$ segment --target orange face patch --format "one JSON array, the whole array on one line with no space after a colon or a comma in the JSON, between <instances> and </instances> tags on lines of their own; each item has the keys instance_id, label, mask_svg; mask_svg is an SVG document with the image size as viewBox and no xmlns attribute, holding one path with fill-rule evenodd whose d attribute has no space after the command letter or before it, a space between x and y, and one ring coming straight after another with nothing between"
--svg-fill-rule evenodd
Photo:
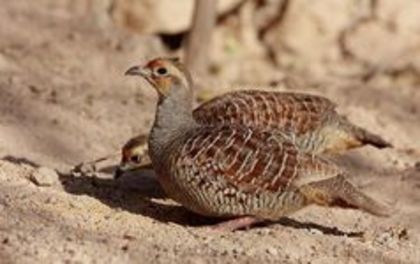
<instances>
[{"instance_id":1,"label":"orange face patch","mask_svg":"<svg viewBox=\"0 0 420 264\"><path fill-rule=\"evenodd\" d=\"M169 89L172 83L172 78L167 74L159 74L159 70L164 69L169 72L170 67L169 63L163 59L156 59L151 61L144 67L149 69L151 73L150 80L149 80L161 94L166 95L169 93Z\"/></svg>"}]
</instances>

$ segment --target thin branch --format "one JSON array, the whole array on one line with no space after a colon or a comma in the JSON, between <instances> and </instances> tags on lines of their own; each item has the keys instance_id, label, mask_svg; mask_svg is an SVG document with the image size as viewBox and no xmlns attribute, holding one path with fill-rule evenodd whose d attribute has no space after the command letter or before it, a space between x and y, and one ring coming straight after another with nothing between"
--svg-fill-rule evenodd
<instances>
[{"instance_id":1,"label":"thin branch","mask_svg":"<svg viewBox=\"0 0 420 264\"><path fill-rule=\"evenodd\" d=\"M193 74L201 75L205 75L208 68L209 58L209 54L213 30L215 25L216 17L217 0L196 0L193 16L191 29L186 40L186 56L185 61L187 66Z\"/></svg>"}]
</instances>

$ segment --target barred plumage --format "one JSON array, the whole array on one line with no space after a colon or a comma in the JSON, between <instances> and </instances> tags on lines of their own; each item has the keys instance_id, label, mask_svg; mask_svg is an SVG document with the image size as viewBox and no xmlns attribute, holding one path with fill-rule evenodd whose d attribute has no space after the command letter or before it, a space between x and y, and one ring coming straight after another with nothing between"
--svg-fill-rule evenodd
<instances>
[{"instance_id":1,"label":"barred plumage","mask_svg":"<svg viewBox=\"0 0 420 264\"><path fill-rule=\"evenodd\" d=\"M337 175L342 171L334 165L326 160L301 152L287 139L281 139L268 132L264 132L241 126L224 126L214 127L204 126L189 131L186 135L174 142L169 156L159 155L159 166L155 167L156 173L163 176L166 183L163 187L171 197L177 197L178 201L192 210L202 214L216 216L230 216L239 214L248 215L260 215L264 214L264 218L273 219L278 218L293 207L287 204L279 194L292 192L296 190L303 185L314 180L327 179ZM255 207L252 203L245 207L239 207L235 209L234 204L243 204L245 197L251 201L264 197L274 207L268 210L268 202L263 208ZM219 197L218 203L209 204L208 200L214 197ZM277 204L283 204L282 210L276 210ZM232 213L225 210L230 206ZM183 184L172 184L179 181Z\"/></svg>"},{"instance_id":2,"label":"barred plumage","mask_svg":"<svg viewBox=\"0 0 420 264\"><path fill-rule=\"evenodd\" d=\"M235 103L224 103L232 110L225 110L228 115L222 115L217 112L207 116L211 111L202 114L207 121L211 118L219 118L215 124L211 121L207 124L200 123L192 115L192 83L178 63L167 59L155 59L144 66L130 68L126 73L132 75L141 75L157 90L159 97L155 121L149 139L149 151L154 169L163 188L169 196L191 210L203 215L222 217L237 217L252 216L246 219L267 219L274 220L314 203L328 206L355 207L377 215L389 214L389 209L365 195L345 179L344 174L337 166L325 159L302 150L285 133L277 133L274 127L277 121L282 122L282 126L301 134L313 129L312 125L323 121L322 107L329 117L334 106L328 100L318 97L301 97L306 99L294 104L296 96L292 94L285 96L288 107L282 107L275 94L251 93L232 99ZM313 119L299 117L300 110L315 114ZM266 113L252 113L251 109L268 107ZM240 221L228 227L237 228L250 221ZM246 116L240 116L244 109L248 109ZM279 115L283 115L286 119L274 119ZM265 129L256 124L260 124L270 129ZM225 125L223 120L230 120Z\"/></svg>"},{"instance_id":3,"label":"barred plumage","mask_svg":"<svg viewBox=\"0 0 420 264\"><path fill-rule=\"evenodd\" d=\"M308 94L251 90L232 92L222 95L204 103L194 110L193 115L196 121L201 124L211 125L218 124L238 124L280 133L292 139L299 148L304 151L314 153L337 152L367 144L380 148L392 146L380 137L352 124L346 119L338 114L335 109L336 105L329 100L320 96Z\"/></svg>"},{"instance_id":4,"label":"barred plumage","mask_svg":"<svg viewBox=\"0 0 420 264\"><path fill-rule=\"evenodd\" d=\"M210 124L223 123L228 124L235 123L250 126L255 126L270 130L281 130L299 135L301 135L320 126L325 116L334 110L335 106L332 102L325 98L319 96L306 94L266 91L249 90L251 91L243 91L231 92L215 98L203 104L193 111L194 118L203 124Z\"/></svg>"}]
</instances>

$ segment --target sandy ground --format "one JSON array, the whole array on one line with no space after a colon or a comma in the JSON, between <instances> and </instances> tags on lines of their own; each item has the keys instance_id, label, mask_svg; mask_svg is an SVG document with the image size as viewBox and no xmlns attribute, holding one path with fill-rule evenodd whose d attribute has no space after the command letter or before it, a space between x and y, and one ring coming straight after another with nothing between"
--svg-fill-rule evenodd
<instances>
[{"instance_id":1,"label":"sandy ground","mask_svg":"<svg viewBox=\"0 0 420 264\"><path fill-rule=\"evenodd\" d=\"M0 146L0 263L173 263L181 260L186 263L254 263L258 261L262 263L420 263L420 120L420 90L408 87L391 88L372 84L368 87L355 83L345 82L306 88L311 91L327 96L338 103L340 111L356 123L380 134L396 145L395 149L379 150L368 147L352 151L335 159L351 171L351 180L377 199L394 204L397 212L390 218L377 218L359 211L310 207L276 223L233 233L214 233L204 227L216 221L192 214L165 197L155 180L151 171L126 176L116 181L112 179L112 170L117 158L101 166L101 173L93 177L68 174L75 164L113 153L131 136L149 131L156 97L151 89L141 89L136 81L125 79L122 74L127 67L140 60L164 54L162 45L152 36L136 36L114 29L98 29L81 18L75 18L56 6L20 1L0 1Z\"/></svg>"}]
</instances>

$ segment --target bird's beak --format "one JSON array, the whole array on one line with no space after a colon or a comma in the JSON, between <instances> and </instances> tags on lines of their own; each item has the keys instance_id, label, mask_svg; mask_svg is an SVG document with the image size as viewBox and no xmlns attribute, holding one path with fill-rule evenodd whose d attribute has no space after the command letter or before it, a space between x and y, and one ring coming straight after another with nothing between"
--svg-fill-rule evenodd
<instances>
[{"instance_id":1,"label":"bird's beak","mask_svg":"<svg viewBox=\"0 0 420 264\"><path fill-rule=\"evenodd\" d=\"M142 170L153 169L153 167L149 156L145 155L139 163L135 163L130 161L122 161L116 169L114 173L114 179L117 179L124 175L125 173L135 171Z\"/></svg>"},{"instance_id":2,"label":"bird's beak","mask_svg":"<svg viewBox=\"0 0 420 264\"><path fill-rule=\"evenodd\" d=\"M125 75L134 76L140 76L146 80L160 95L162 95L166 96L168 92L166 91L167 89L167 84L159 82L153 79L153 77L152 70L146 67L136 66L134 66L130 68L125 72Z\"/></svg>"},{"instance_id":3,"label":"bird's beak","mask_svg":"<svg viewBox=\"0 0 420 264\"><path fill-rule=\"evenodd\" d=\"M150 70L143 68L139 66L135 66L131 67L126 71L124 75L131 75L133 76L138 75L146 78L150 76Z\"/></svg>"}]
</instances>

